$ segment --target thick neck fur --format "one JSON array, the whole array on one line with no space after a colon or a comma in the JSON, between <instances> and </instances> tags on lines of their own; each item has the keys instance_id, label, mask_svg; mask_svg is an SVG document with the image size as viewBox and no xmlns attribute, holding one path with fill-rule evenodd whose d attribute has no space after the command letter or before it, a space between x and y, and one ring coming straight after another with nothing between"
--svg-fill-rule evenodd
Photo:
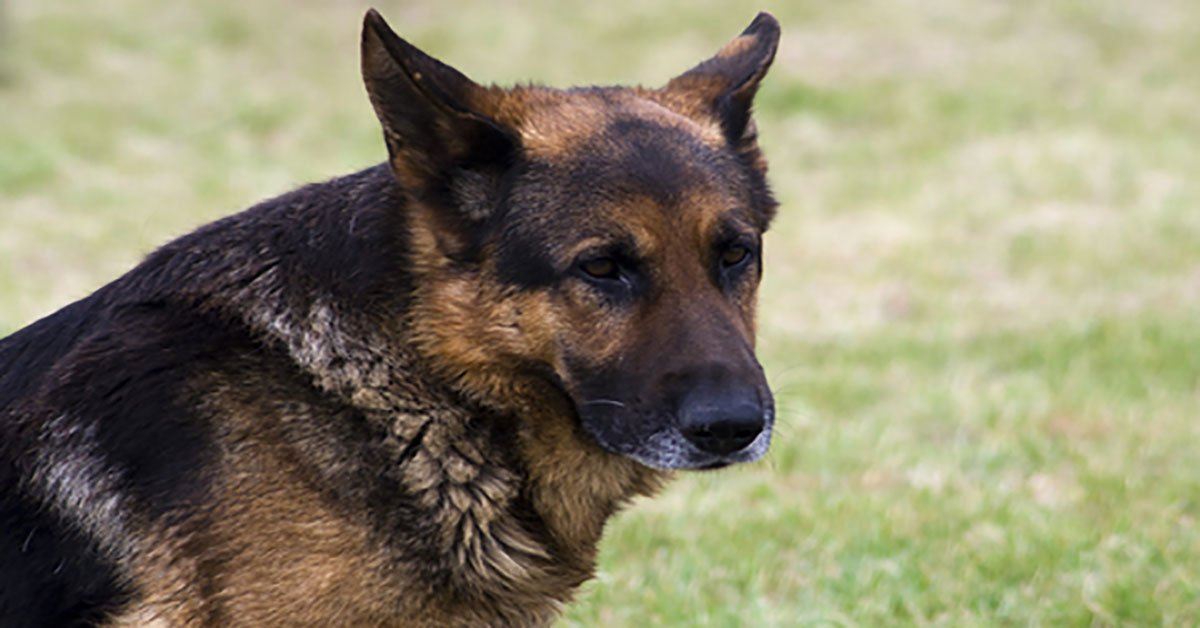
<instances>
[{"instance_id":1,"label":"thick neck fur","mask_svg":"<svg viewBox=\"0 0 1200 628\"><path fill-rule=\"evenodd\" d=\"M580 436L568 401L544 382L506 377L481 363L487 382L455 376L453 365L438 362L439 342L452 340L433 330L448 325L450 333L470 334L473 330L452 327L465 319L444 308L469 308L478 297L460 275L457 282L410 257L421 246L403 195L386 167L380 166L269 201L166 246L148 260L143 273L126 276L147 298L184 299L247 327L264 340L283 347L318 390L356 408L385 432L400 469L387 470L424 512L422 519L438 522L428 550L440 564L451 591L430 591L432 605L471 608L470 597L488 598L487 608L509 608L504 617L475 619L516 624L547 622L578 585L592 575L597 545L607 518L632 496L651 492L661 480L658 473L605 452ZM430 281L459 292L455 298L426 287ZM184 271L207 268L204 275Z\"/></svg>"}]
</instances>

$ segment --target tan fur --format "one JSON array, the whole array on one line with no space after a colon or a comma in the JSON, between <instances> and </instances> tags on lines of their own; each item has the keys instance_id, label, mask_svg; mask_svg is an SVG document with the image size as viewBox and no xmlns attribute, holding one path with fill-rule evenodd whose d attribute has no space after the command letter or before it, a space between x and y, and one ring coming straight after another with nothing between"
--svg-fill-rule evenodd
<instances>
[{"instance_id":1,"label":"tan fur","mask_svg":"<svg viewBox=\"0 0 1200 628\"><path fill-rule=\"evenodd\" d=\"M226 554L217 582L205 582L205 576L197 576L181 587L177 578L163 578L174 570L168 567L139 576L141 596L114 625L142 625L150 617L170 625L311 625L382 625L398 615L418 616L428 609L399 607L391 593L394 583L382 577L381 554L373 548L364 528L329 510L311 490L291 476L295 472L265 452L246 452L238 459L242 467L223 479L226 499L216 505L211 529L204 531L206 552ZM165 563L188 561L185 549ZM198 608L189 601L205 599L210 603Z\"/></svg>"},{"instance_id":2,"label":"tan fur","mask_svg":"<svg viewBox=\"0 0 1200 628\"><path fill-rule=\"evenodd\" d=\"M648 494L661 483L661 474L605 451L585 440L572 427L572 410L562 396L520 371L521 365L534 361L559 365L558 372L566 374L555 351L555 333L568 324L543 293L510 293L488 278L464 273L442 262L432 225L418 222L414 227L415 263L423 278L410 322L418 348L446 375L458 382L461 388L487 404L503 404L501 409L524 417L520 432L523 458L529 466L542 512L550 517L556 538L577 550L581 562L592 557L604 522L617 506L636 494ZM606 354L620 349L615 345L598 352Z\"/></svg>"}]
</instances>

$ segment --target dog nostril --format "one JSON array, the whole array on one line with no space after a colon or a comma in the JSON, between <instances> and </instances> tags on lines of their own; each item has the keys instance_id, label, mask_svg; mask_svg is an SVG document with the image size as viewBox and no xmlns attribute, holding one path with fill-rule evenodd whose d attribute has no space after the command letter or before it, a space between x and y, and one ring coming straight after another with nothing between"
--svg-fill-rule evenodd
<instances>
[{"instance_id":1,"label":"dog nostril","mask_svg":"<svg viewBox=\"0 0 1200 628\"><path fill-rule=\"evenodd\" d=\"M700 449L710 453L724 455L736 452L750 445L762 431L764 426L763 418L760 414L754 417L734 418L725 418L708 421L697 422L684 426L683 431L684 436Z\"/></svg>"}]
</instances>

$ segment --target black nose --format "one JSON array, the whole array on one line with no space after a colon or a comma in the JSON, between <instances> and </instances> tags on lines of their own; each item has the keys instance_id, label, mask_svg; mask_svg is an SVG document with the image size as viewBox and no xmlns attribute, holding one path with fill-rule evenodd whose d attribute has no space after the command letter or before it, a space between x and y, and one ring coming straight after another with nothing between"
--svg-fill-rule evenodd
<instances>
[{"instance_id":1,"label":"black nose","mask_svg":"<svg viewBox=\"0 0 1200 628\"><path fill-rule=\"evenodd\" d=\"M723 389L705 388L687 394L680 405L679 414L681 433L692 443L705 452L721 455L734 453L750 445L764 429L765 424L764 409L755 390L751 388Z\"/></svg>"}]
</instances>

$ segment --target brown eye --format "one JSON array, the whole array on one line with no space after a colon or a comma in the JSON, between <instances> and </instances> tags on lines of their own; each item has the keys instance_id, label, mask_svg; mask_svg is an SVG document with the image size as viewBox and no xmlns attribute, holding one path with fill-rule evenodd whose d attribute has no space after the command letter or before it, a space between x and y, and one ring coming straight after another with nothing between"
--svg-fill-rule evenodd
<instances>
[{"instance_id":1,"label":"brown eye","mask_svg":"<svg viewBox=\"0 0 1200 628\"><path fill-rule=\"evenodd\" d=\"M728 248L722 253L721 260L723 265L727 267L735 266L746 260L749 255L749 248L739 245L735 245Z\"/></svg>"},{"instance_id":2,"label":"brown eye","mask_svg":"<svg viewBox=\"0 0 1200 628\"><path fill-rule=\"evenodd\" d=\"M618 276L618 267L615 261L610 258L598 258L583 262L580 267L588 275L594 278L601 279L616 279Z\"/></svg>"}]
</instances>

